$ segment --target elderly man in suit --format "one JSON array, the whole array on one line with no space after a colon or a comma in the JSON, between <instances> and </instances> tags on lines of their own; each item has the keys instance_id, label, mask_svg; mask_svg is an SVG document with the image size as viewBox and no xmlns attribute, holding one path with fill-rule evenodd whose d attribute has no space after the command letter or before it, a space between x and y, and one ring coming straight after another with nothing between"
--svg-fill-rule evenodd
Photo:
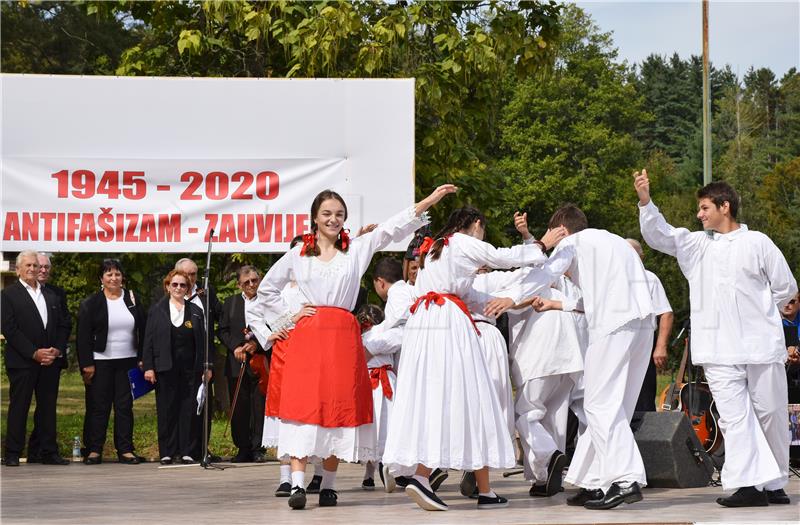
<instances>
[{"instance_id":1,"label":"elderly man in suit","mask_svg":"<svg viewBox=\"0 0 800 525\"><path fill-rule=\"evenodd\" d=\"M265 398L258 386L258 379L250 369L248 356L259 348L255 338L248 338L244 331L250 320L249 312L257 300L257 291L260 280L259 272L253 266L245 265L237 271L237 280L241 293L227 298L223 305L219 325L219 337L228 350L228 354L225 365L225 371L228 381L231 402L233 402L237 382L241 381L238 396L231 420L231 431L234 444L238 447L238 454L233 458L233 462L265 461L261 445L264 420Z\"/></svg>"},{"instance_id":2,"label":"elderly man in suit","mask_svg":"<svg viewBox=\"0 0 800 525\"><path fill-rule=\"evenodd\" d=\"M56 439L56 407L61 366L65 356L70 329L70 319L63 314L60 299L55 293L41 285L37 279L40 267L36 251L25 250L17 256L16 263L19 280L2 291L0 307L2 311L2 333L6 340L5 355L5 364L10 386L5 449L5 466L19 466L19 458L25 443L26 423L32 397L36 395L38 418L36 422L40 452L40 461L45 464L64 465L70 463L59 455Z\"/></svg>"}]
</instances>

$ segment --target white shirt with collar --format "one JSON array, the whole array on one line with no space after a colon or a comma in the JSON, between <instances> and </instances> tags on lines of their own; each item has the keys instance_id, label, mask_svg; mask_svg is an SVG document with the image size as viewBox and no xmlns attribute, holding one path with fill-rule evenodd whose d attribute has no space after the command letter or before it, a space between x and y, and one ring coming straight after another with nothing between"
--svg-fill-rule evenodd
<instances>
[{"instance_id":1,"label":"white shirt with collar","mask_svg":"<svg viewBox=\"0 0 800 525\"><path fill-rule=\"evenodd\" d=\"M42 285L37 282L37 284L35 288L30 285L21 279L20 282L26 290L35 304L38 311L44 327L47 328L48 318L47 305L43 294Z\"/></svg>"},{"instance_id":2,"label":"white shirt with collar","mask_svg":"<svg viewBox=\"0 0 800 525\"><path fill-rule=\"evenodd\" d=\"M205 313L204 297L202 297L197 293L198 289L197 283L196 282L190 291L186 298L192 297L191 302L196 305L200 307L203 312Z\"/></svg>"},{"instance_id":3,"label":"white shirt with collar","mask_svg":"<svg viewBox=\"0 0 800 525\"><path fill-rule=\"evenodd\" d=\"M749 229L742 223L738 229L726 234L701 231L691 232L685 228L675 228L669 225L651 200L647 205L639 207L641 232L649 247L675 257L690 286L691 349L693 362L700 365L707 363L725 365L782 363L787 359L779 310L797 293L797 284L782 253L766 235Z\"/></svg>"}]
</instances>

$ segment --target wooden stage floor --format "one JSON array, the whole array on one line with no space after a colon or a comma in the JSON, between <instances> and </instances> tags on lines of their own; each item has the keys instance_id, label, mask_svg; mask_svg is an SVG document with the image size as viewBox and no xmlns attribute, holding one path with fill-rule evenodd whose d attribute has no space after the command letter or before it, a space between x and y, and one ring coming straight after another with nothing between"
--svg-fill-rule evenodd
<instances>
[{"instance_id":1,"label":"wooden stage floor","mask_svg":"<svg viewBox=\"0 0 800 525\"><path fill-rule=\"evenodd\" d=\"M0 467L1 510L2 525L51 523L68 524L291 524L324 523L328 525L368 523L376 525L400 523L417 524L482 524L693 523L798 523L800 519L800 480L794 476L787 488L793 504L745 509L727 509L715 504L715 498L722 494L721 488L683 489L646 489L644 501L607 511L593 511L567 506L564 499L575 490L568 486L566 492L549 499L533 499L527 495L528 487L519 475L504 479L497 473L492 473L495 490L510 499L509 508L478 512L475 508L475 502L461 497L458 492L459 472L453 472L439 491L451 509L446 512L426 512L421 510L402 492L384 493L378 479L375 492L365 492L359 487L363 472L360 465L341 465L337 481L339 504L336 508L317 508L317 496L310 495L306 511L291 511L285 499L273 496L278 476L277 463L242 465L222 471L204 470L198 466L161 468L153 463L132 466L109 463L96 466L77 464L63 466L23 465L17 468Z\"/></svg>"}]
</instances>

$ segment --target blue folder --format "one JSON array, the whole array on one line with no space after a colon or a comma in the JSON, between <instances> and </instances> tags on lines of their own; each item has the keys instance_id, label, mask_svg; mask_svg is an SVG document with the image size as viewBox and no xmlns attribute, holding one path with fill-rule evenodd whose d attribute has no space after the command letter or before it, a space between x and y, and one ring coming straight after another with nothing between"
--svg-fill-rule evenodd
<instances>
[{"instance_id":1,"label":"blue folder","mask_svg":"<svg viewBox=\"0 0 800 525\"><path fill-rule=\"evenodd\" d=\"M144 372L137 367L128 371L128 375L133 399L135 400L143 396L153 390L155 386L144 378Z\"/></svg>"}]
</instances>

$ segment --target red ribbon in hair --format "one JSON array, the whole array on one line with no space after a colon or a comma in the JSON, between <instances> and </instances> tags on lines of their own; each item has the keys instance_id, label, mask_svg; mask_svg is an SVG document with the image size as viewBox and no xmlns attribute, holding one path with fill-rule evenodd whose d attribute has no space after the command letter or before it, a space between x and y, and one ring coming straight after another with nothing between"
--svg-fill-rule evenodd
<instances>
[{"instance_id":1,"label":"red ribbon in hair","mask_svg":"<svg viewBox=\"0 0 800 525\"><path fill-rule=\"evenodd\" d=\"M418 254L423 255L429 252L435 241L435 240L430 237L425 236L422 243L418 249ZM450 235L445 237L441 238L445 246L449 245L449 241Z\"/></svg>"},{"instance_id":2,"label":"red ribbon in hair","mask_svg":"<svg viewBox=\"0 0 800 525\"><path fill-rule=\"evenodd\" d=\"M307 233L302 235L303 244L300 253L301 256L305 256L308 250L313 250L315 246L316 238L315 234L313 233Z\"/></svg>"},{"instance_id":3,"label":"red ribbon in hair","mask_svg":"<svg viewBox=\"0 0 800 525\"><path fill-rule=\"evenodd\" d=\"M349 234L349 230L343 229L340 231L341 247L342 251L346 251L348 248L350 241Z\"/></svg>"},{"instance_id":4,"label":"red ribbon in hair","mask_svg":"<svg viewBox=\"0 0 800 525\"><path fill-rule=\"evenodd\" d=\"M393 393L389 379L388 371L393 369L391 365L386 365L380 367L369 369L371 384L373 390L379 386L379 383L382 387L383 395L389 400L393 398Z\"/></svg>"}]
</instances>

